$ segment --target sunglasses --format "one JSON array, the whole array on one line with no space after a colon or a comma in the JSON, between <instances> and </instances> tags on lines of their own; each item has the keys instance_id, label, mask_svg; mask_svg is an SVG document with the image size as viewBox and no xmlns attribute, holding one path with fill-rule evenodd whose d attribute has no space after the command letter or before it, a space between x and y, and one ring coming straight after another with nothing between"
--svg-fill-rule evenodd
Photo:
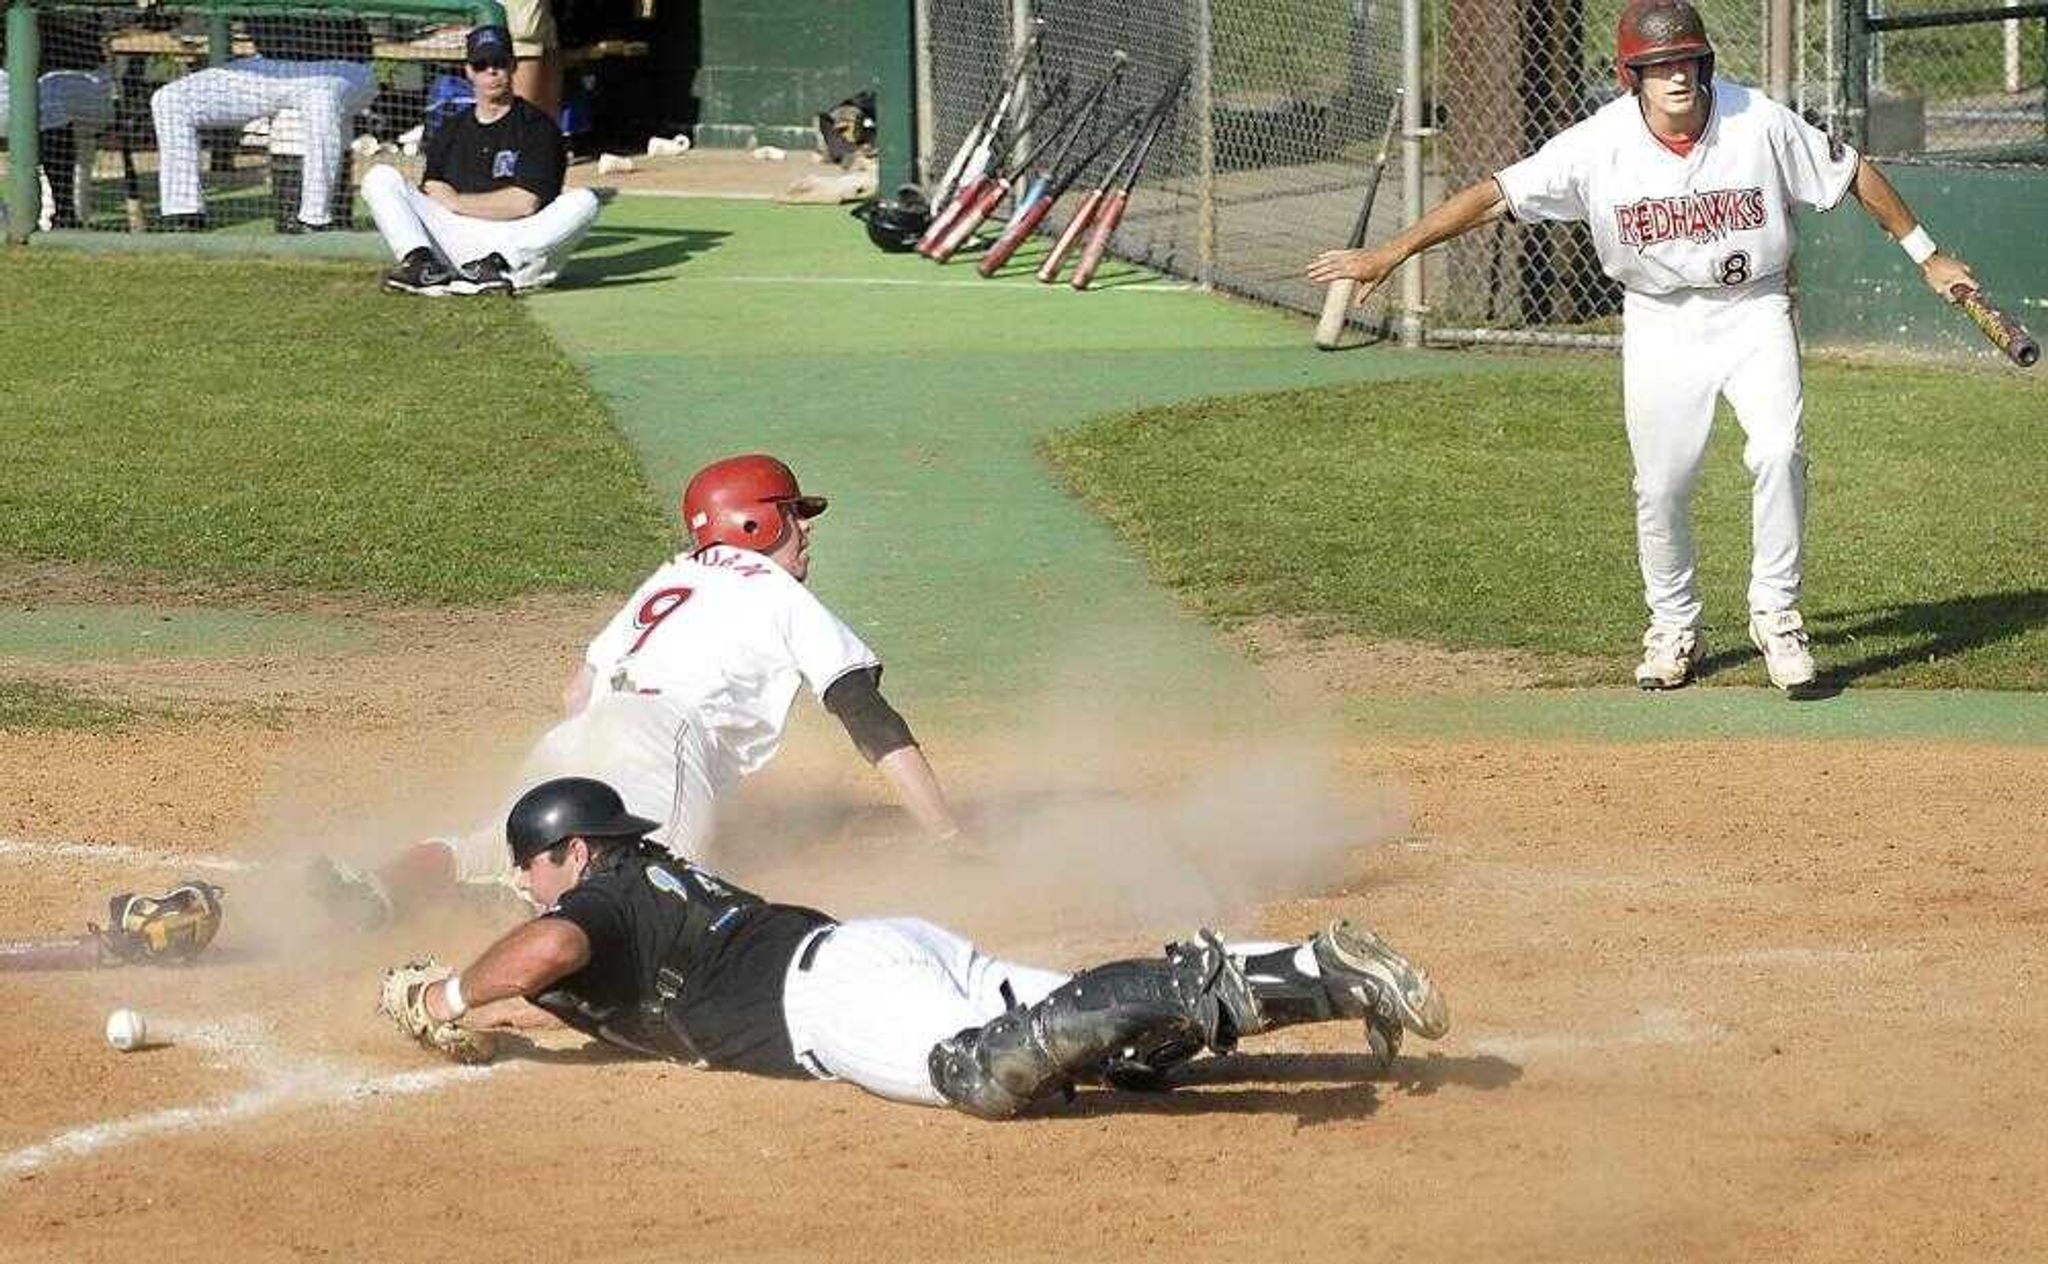
<instances>
[{"instance_id":1,"label":"sunglasses","mask_svg":"<svg viewBox=\"0 0 2048 1264\"><path fill-rule=\"evenodd\" d=\"M499 58L494 58L483 60L473 60L468 63L470 70L480 73L492 69L511 70L512 64L510 60Z\"/></svg>"}]
</instances>

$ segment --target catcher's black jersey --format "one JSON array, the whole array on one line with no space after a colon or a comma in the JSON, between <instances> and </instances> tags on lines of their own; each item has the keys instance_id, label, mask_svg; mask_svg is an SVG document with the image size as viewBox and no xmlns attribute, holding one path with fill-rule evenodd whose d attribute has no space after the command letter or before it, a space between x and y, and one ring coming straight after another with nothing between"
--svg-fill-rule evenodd
<instances>
[{"instance_id":1,"label":"catcher's black jersey","mask_svg":"<svg viewBox=\"0 0 2048 1264\"><path fill-rule=\"evenodd\" d=\"M570 1025L613 1044L654 1054L769 1075L804 1075L794 1058L782 1009L784 977L803 936L832 919L806 907L773 904L651 847L604 858L544 916L564 918L585 931L592 955L585 967L533 1000Z\"/></svg>"}]
</instances>

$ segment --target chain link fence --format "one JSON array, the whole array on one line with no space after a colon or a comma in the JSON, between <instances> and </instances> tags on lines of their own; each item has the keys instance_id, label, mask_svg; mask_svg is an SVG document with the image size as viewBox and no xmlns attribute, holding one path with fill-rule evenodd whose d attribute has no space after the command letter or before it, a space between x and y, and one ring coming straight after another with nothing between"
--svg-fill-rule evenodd
<instances>
[{"instance_id":1,"label":"chain link fence","mask_svg":"<svg viewBox=\"0 0 2048 1264\"><path fill-rule=\"evenodd\" d=\"M1190 85L1162 131L1112 244L1119 256L1229 291L1304 310L1321 299L1301 275L1308 256L1345 238L1358 211L1358 196L1400 79L1399 7L1384 0L1127 0L1043 0L1028 7L1005 0L922 0L920 22L926 33L920 77L928 88L920 151L937 175L1000 88L1005 59L1035 17L1046 23L1038 55L1029 72L1030 117L1057 118L1060 106L1045 104L1063 85L1075 96L1097 81L1118 49L1131 58L1107 120L1156 100L1185 63L1194 69ZM1374 210L1374 235L1395 231L1402 219L1398 169L1391 163ZM1099 182L1119 147L1113 143L1081 176L1077 189ZM1045 226L1055 233L1079 198L1069 195ZM1013 149L1029 137L1006 136Z\"/></svg>"},{"instance_id":2,"label":"chain link fence","mask_svg":"<svg viewBox=\"0 0 2048 1264\"><path fill-rule=\"evenodd\" d=\"M1312 254L1345 241L1390 102L1403 81L1404 41L1400 0L920 0L923 155L941 167L999 89L1005 59L1035 17L1047 25L1030 84L1035 103L1063 79L1091 83L1117 47L1133 58L1123 99L1144 101L1188 58L1196 79L1155 153L1113 246L1121 256L1226 290L1308 312L1321 298L1300 276ZM1768 90L1819 125L1863 141L1867 153L1892 160L2047 165L2042 4L2019 0L2015 19L1922 29L1869 29L1862 0L1697 0L1717 49L1717 74ZM1411 192L1424 207L1520 158L1616 96L1612 40L1624 0L1418 0L1415 152L1389 163L1375 207L1370 239L1380 241L1404 224ZM1480 230L1424 258L1421 317L1432 337L1610 345L1619 327L1620 289L1601 274L1582 225L1501 225ZM1945 0L1887 0L1874 22L1934 12ZM1362 319L1376 324L1403 300L1391 282ZM1047 225L1052 231L1078 198L1070 198Z\"/></svg>"},{"instance_id":3,"label":"chain link fence","mask_svg":"<svg viewBox=\"0 0 2048 1264\"><path fill-rule=\"evenodd\" d=\"M422 131L442 112L468 104L471 91L462 73L463 39L473 21L503 19L500 6L461 0L369 0L329 4L291 0L175 0L149 5L60 0L34 6L27 24L10 12L8 27L34 56L0 57L16 74L0 74L0 139L19 131L34 141L35 228L122 231L210 231L262 224L282 233L368 226L355 210L355 176L369 161L392 161L417 174ZM28 230L12 213L23 197L15 140L10 140L0 190L12 237ZM13 116L32 105L33 126L16 130Z\"/></svg>"}]
</instances>

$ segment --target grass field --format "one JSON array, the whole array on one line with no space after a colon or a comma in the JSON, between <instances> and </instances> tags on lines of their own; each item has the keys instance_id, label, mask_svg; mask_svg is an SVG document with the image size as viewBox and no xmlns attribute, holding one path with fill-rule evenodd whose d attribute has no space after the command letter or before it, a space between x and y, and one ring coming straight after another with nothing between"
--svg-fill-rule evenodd
<instances>
[{"instance_id":1,"label":"grass field","mask_svg":"<svg viewBox=\"0 0 2048 1264\"><path fill-rule=\"evenodd\" d=\"M10 459L0 471L0 560L121 567L186 583L372 594L394 602L486 602L532 591L629 587L664 546L667 528L631 454L580 375L516 304L408 303L376 291L362 266L3 251L0 266L0 377L12 393L5 431Z\"/></svg>"},{"instance_id":2,"label":"grass field","mask_svg":"<svg viewBox=\"0 0 2048 1264\"><path fill-rule=\"evenodd\" d=\"M1124 412L1055 435L1045 448L1068 482L1119 527L1165 584L1203 614L1226 624L1270 616L1301 620L1317 630L1553 655L1558 683L1613 683L1629 662L1643 619L1634 556L1629 458L1620 422L1619 374L1612 361L1539 358L1511 381L1467 378L1326 387ZM1806 609L1819 653L1835 683L2042 689L2048 677L2048 501L2015 492L2048 484L2048 454L2037 438L2048 394L1997 374L1810 365L1807 424L1812 462ZM1752 660L1744 635L1750 497L1738 429L1724 407L1696 506L1712 668ZM1753 684L1753 670L1722 678Z\"/></svg>"}]
</instances>

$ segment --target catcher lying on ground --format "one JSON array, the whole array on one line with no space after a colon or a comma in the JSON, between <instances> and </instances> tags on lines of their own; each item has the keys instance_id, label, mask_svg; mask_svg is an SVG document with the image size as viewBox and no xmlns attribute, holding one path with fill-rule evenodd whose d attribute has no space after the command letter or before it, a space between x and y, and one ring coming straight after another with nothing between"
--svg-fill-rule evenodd
<instances>
[{"instance_id":1,"label":"catcher lying on ground","mask_svg":"<svg viewBox=\"0 0 2048 1264\"><path fill-rule=\"evenodd\" d=\"M765 902L646 840L656 823L630 814L611 787L586 778L561 778L538 785L514 804L505 827L511 857L542 913L499 939L459 975L426 959L386 972L379 1008L420 1043L464 1061L487 1061L496 1050L492 1027L523 1027L554 1019L613 1046L649 1056L774 1076L846 1080L894 1101L953 1106L986 1119L1008 1118L1048 1094L1096 1076L1120 1086L1160 1087L1169 1068L1206 1050L1227 1053L1240 1038L1303 1022L1363 1018L1370 1044L1384 1066L1407 1031L1435 1040L1449 1029L1447 1006L1425 973L1370 932L1339 922L1301 943L1226 946L1208 930L1153 959L1114 962L1071 976L991 958L962 937L921 919L837 921L810 908Z\"/></svg>"},{"instance_id":2,"label":"catcher lying on ground","mask_svg":"<svg viewBox=\"0 0 2048 1264\"><path fill-rule=\"evenodd\" d=\"M200 880L188 880L157 898L126 893L110 897L107 925L89 924L86 934L21 940L0 940L0 970L45 970L84 969L122 964L161 964L190 962L212 942L221 923L221 888Z\"/></svg>"}]
</instances>

